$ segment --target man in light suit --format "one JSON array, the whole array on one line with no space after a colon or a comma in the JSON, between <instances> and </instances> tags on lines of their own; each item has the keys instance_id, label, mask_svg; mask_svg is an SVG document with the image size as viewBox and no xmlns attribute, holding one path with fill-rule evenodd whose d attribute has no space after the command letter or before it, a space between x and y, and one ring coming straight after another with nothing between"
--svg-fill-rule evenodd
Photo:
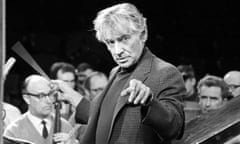
<instances>
[{"instance_id":1,"label":"man in light suit","mask_svg":"<svg viewBox=\"0 0 240 144\"><path fill-rule=\"evenodd\" d=\"M90 104L84 97L79 96L79 94L61 81L55 81L64 94L62 98L69 100L72 104L76 106L76 121L80 123L88 123L88 127L84 136L81 142L83 144L156 144L162 144L171 143L171 140L181 138L184 127L184 114L182 102L182 98L186 93L183 79L176 67L156 57L150 51L145 45L147 38L147 31L146 20L133 4L126 3L121 3L105 9L99 12L94 22L94 27L96 31L97 39L106 44L107 47L118 66L112 70L109 82L107 86L100 96L95 98Z\"/></svg>"},{"instance_id":2,"label":"man in light suit","mask_svg":"<svg viewBox=\"0 0 240 144\"><path fill-rule=\"evenodd\" d=\"M23 98L28 105L28 111L21 116L16 120L6 127L3 136L7 139L11 140L18 139L28 141L37 144L52 144L52 141L67 144L72 144L76 143L75 139L71 137L69 133L72 129L71 125L65 120L61 117L61 127L60 132L54 133L53 128L54 130L54 122L53 109L54 95L56 92L51 86L51 84L49 80L39 75L30 75L25 79L22 90Z\"/></svg>"}]
</instances>

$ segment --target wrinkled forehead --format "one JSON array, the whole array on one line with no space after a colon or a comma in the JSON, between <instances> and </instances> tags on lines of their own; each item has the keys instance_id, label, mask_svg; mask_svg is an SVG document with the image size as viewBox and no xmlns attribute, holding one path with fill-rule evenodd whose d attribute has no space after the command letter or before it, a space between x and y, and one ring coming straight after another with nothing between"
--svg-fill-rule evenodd
<instances>
[{"instance_id":1,"label":"wrinkled forehead","mask_svg":"<svg viewBox=\"0 0 240 144\"><path fill-rule=\"evenodd\" d=\"M137 31L134 27L132 23L125 20L122 21L118 23L112 24L114 23L105 23L103 26L102 30L100 32L101 37L103 41L106 40L112 39L116 39L124 35L131 35L137 32Z\"/></svg>"},{"instance_id":2,"label":"wrinkled forehead","mask_svg":"<svg viewBox=\"0 0 240 144\"><path fill-rule=\"evenodd\" d=\"M221 97L222 91L220 87L216 86L205 86L205 85L201 87L199 93L200 91L200 95L202 95L214 97Z\"/></svg>"}]
</instances>

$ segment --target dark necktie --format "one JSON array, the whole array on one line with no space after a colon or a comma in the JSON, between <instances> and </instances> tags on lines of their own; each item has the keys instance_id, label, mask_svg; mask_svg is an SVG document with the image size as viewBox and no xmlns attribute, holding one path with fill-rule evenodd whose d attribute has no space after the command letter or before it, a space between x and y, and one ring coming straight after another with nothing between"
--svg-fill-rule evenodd
<instances>
[{"instance_id":1,"label":"dark necktie","mask_svg":"<svg viewBox=\"0 0 240 144\"><path fill-rule=\"evenodd\" d=\"M46 125L46 121L43 120L41 123L43 124L42 135L44 138L47 138L48 135L48 131Z\"/></svg>"}]
</instances>

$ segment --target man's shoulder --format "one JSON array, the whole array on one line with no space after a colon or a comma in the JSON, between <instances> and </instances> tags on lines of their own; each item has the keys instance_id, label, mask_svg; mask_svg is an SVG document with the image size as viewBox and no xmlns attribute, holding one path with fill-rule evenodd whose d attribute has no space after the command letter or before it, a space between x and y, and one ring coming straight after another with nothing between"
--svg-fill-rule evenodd
<instances>
[{"instance_id":1,"label":"man's shoulder","mask_svg":"<svg viewBox=\"0 0 240 144\"><path fill-rule=\"evenodd\" d=\"M19 118L21 115L21 114L20 110L16 107L12 105L7 103L3 103L3 108L5 112L5 114L6 114L4 119L4 123L7 125Z\"/></svg>"},{"instance_id":2,"label":"man's shoulder","mask_svg":"<svg viewBox=\"0 0 240 144\"><path fill-rule=\"evenodd\" d=\"M3 135L6 136L16 136L21 135L25 132L22 131L26 130L26 127L29 122L27 120L25 116L26 115L21 115L19 118L9 124L4 131Z\"/></svg>"},{"instance_id":3,"label":"man's shoulder","mask_svg":"<svg viewBox=\"0 0 240 144\"><path fill-rule=\"evenodd\" d=\"M26 120L26 115L24 114L20 116L17 118L17 119L10 123L7 127L7 129L20 129L25 127L25 125L27 118Z\"/></svg>"},{"instance_id":4,"label":"man's shoulder","mask_svg":"<svg viewBox=\"0 0 240 144\"><path fill-rule=\"evenodd\" d=\"M19 108L9 103L3 102L3 108L7 111L11 111L12 112L13 111L19 113L21 113Z\"/></svg>"},{"instance_id":5,"label":"man's shoulder","mask_svg":"<svg viewBox=\"0 0 240 144\"><path fill-rule=\"evenodd\" d=\"M172 64L162 59L155 56L154 55L153 62L153 68L157 69L155 70L159 70L174 71L178 71L176 67L177 66L175 66Z\"/></svg>"},{"instance_id":6,"label":"man's shoulder","mask_svg":"<svg viewBox=\"0 0 240 144\"><path fill-rule=\"evenodd\" d=\"M118 71L120 67L118 66L114 66L116 67L113 67L109 74L109 78L110 78Z\"/></svg>"}]
</instances>

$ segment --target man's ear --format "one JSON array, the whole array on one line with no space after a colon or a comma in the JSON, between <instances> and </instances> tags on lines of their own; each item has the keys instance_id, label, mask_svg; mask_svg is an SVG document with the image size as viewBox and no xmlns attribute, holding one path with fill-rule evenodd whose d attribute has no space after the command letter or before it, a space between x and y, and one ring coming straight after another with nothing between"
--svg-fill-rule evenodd
<instances>
[{"instance_id":1,"label":"man's ear","mask_svg":"<svg viewBox=\"0 0 240 144\"><path fill-rule=\"evenodd\" d=\"M24 101L28 104L30 104L30 96L25 94L23 96Z\"/></svg>"},{"instance_id":2,"label":"man's ear","mask_svg":"<svg viewBox=\"0 0 240 144\"><path fill-rule=\"evenodd\" d=\"M140 37L140 39L145 43L147 39L148 33L146 28L141 32Z\"/></svg>"},{"instance_id":3,"label":"man's ear","mask_svg":"<svg viewBox=\"0 0 240 144\"><path fill-rule=\"evenodd\" d=\"M196 78L192 78L191 81L192 81L192 85L194 85L195 87L196 83Z\"/></svg>"}]
</instances>

